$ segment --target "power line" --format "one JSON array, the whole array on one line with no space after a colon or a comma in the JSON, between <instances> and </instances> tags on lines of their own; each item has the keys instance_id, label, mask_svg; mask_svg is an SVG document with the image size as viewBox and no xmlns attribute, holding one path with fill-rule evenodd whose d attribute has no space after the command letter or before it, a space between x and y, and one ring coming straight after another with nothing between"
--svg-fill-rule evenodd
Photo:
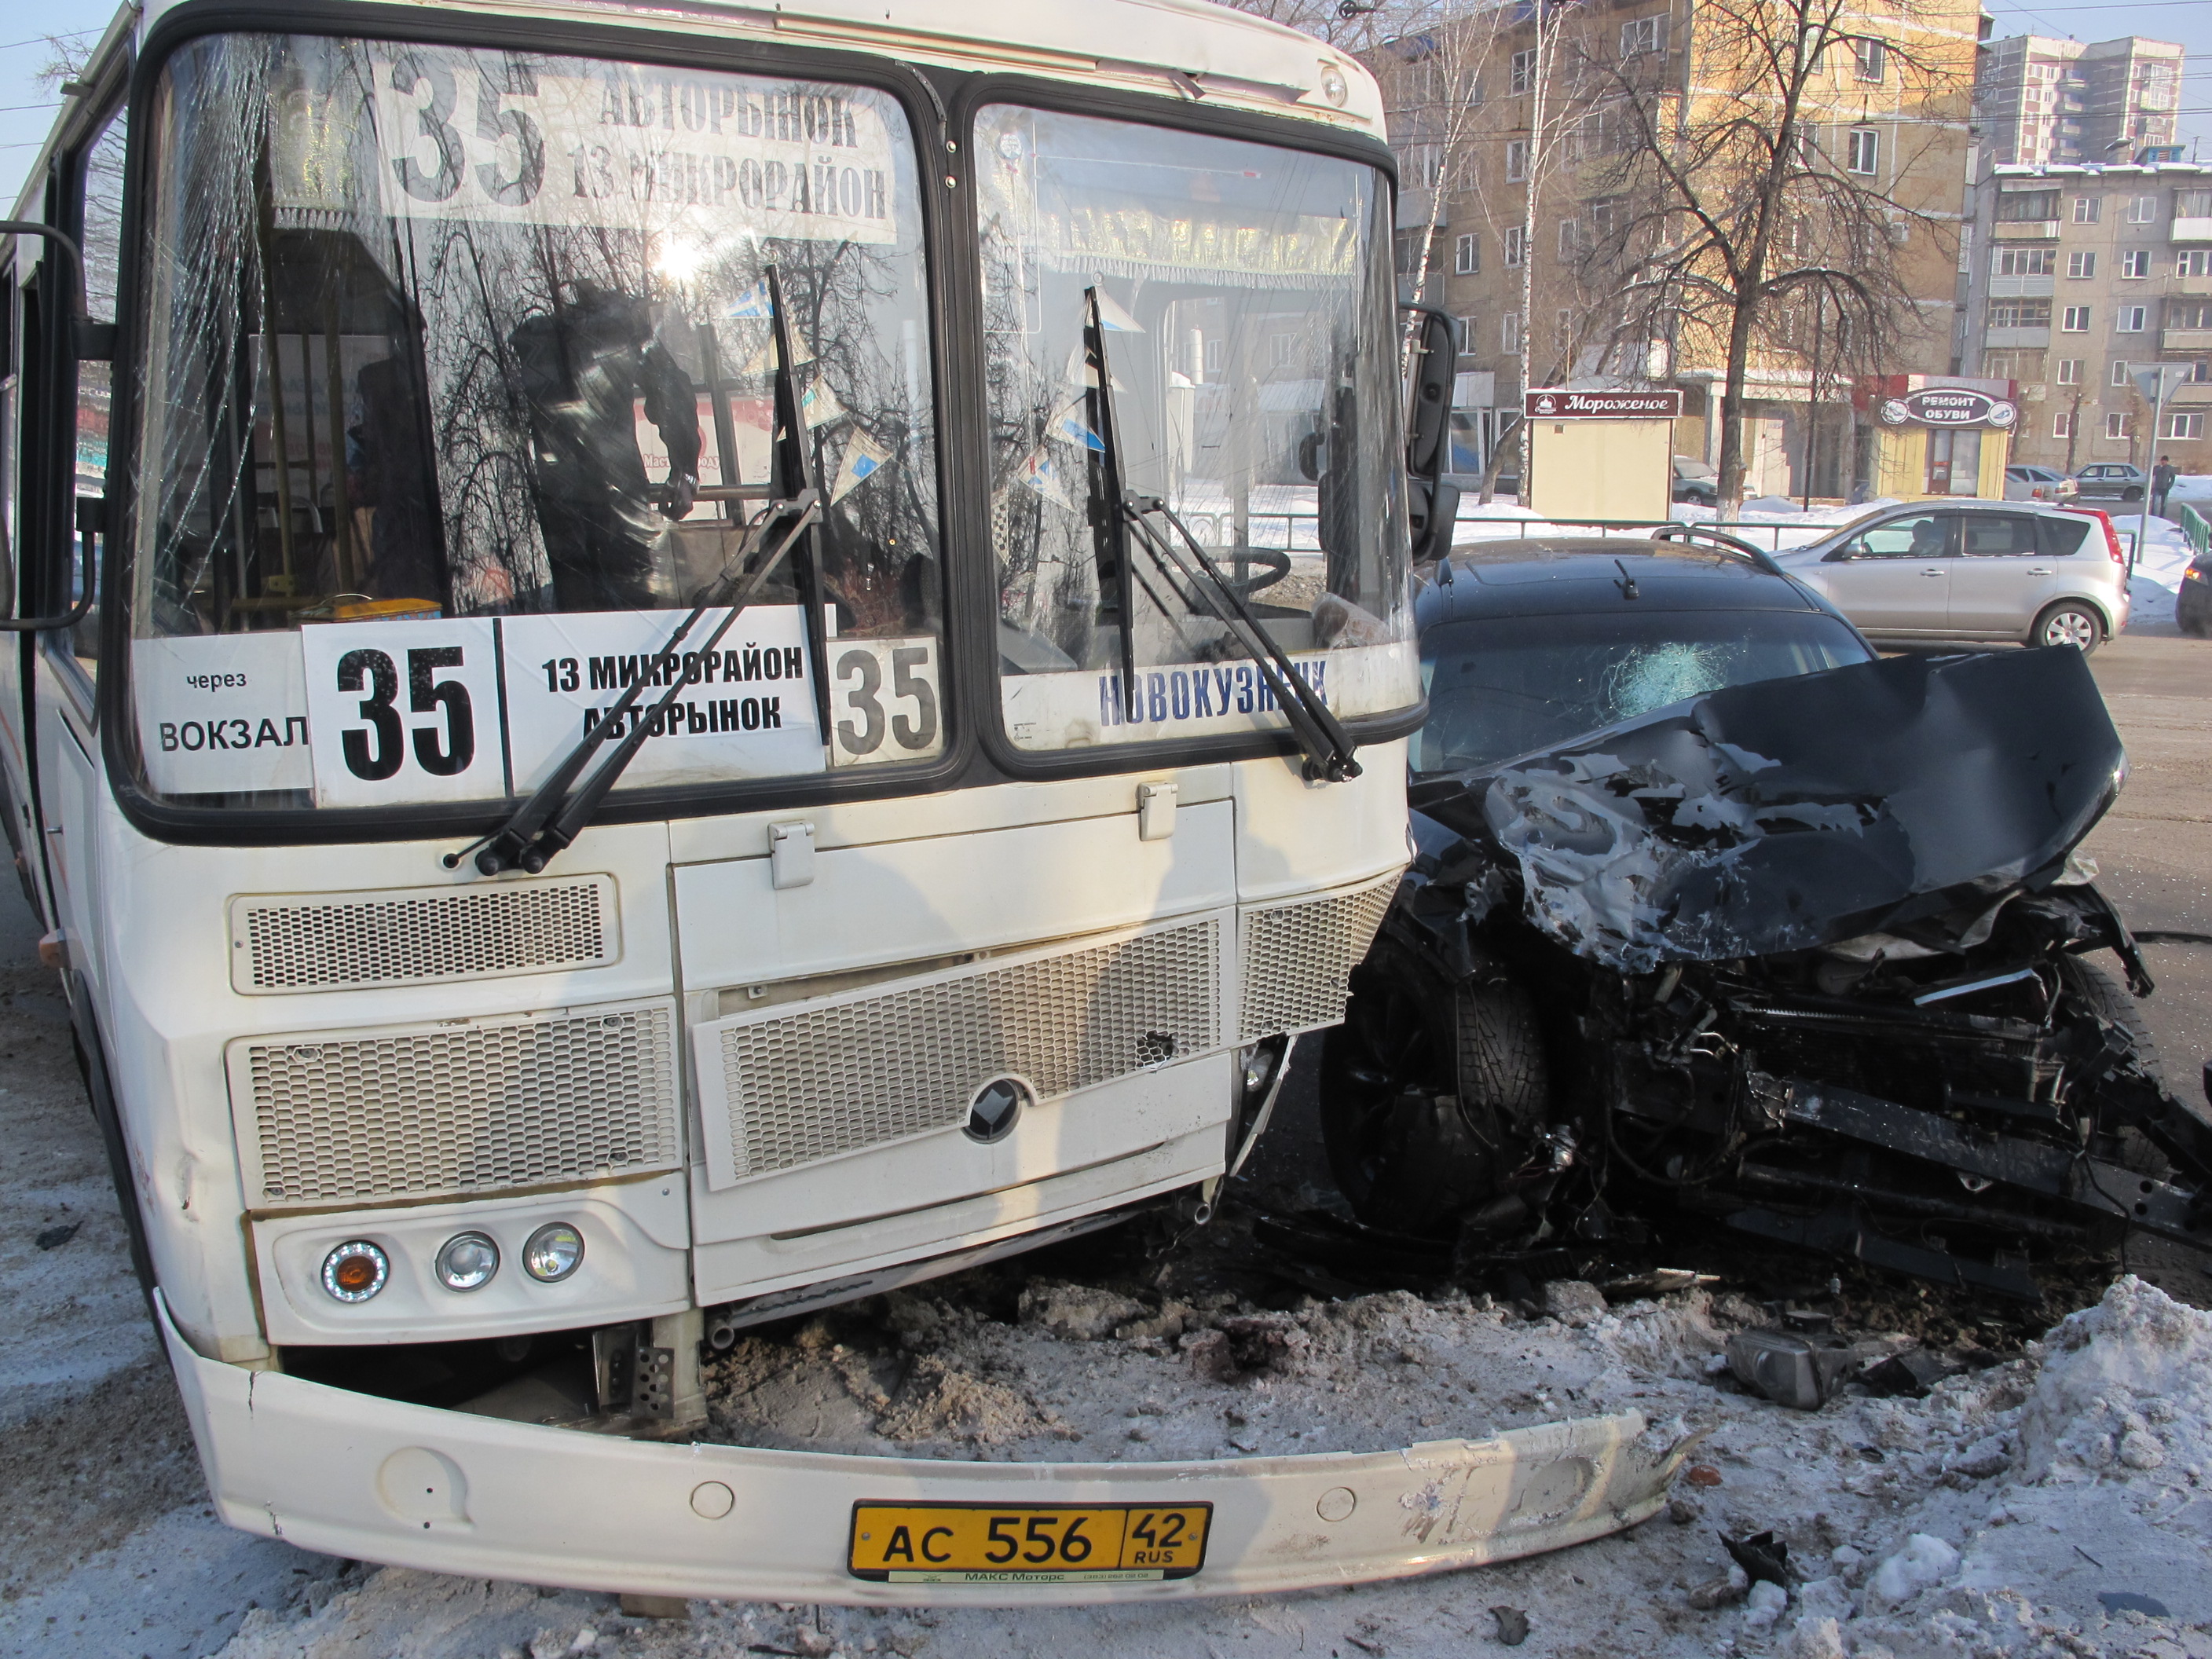
<instances>
[{"instance_id":1,"label":"power line","mask_svg":"<svg viewBox=\"0 0 2212 1659\"><path fill-rule=\"evenodd\" d=\"M40 35L0 46L0 51L13 50L32 46L49 44L53 40L78 39L103 33L103 28L88 28L52 36Z\"/></svg>"}]
</instances>

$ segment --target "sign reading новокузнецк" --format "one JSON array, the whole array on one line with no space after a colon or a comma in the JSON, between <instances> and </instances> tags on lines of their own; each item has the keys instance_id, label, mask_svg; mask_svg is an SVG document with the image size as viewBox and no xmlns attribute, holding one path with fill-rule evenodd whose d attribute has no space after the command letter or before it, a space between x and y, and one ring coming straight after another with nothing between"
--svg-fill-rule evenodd
<instances>
[{"instance_id":1,"label":"sign reading \u043d\u043e\u0432\u043e\u043a\u0443\u0437\u043d\u0435\u0446\u043a","mask_svg":"<svg viewBox=\"0 0 2212 1659\"><path fill-rule=\"evenodd\" d=\"M1676 389L1629 391L1534 389L1524 392L1524 417L1530 419L1674 419L1682 413L1682 392Z\"/></svg>"}]
</instances>

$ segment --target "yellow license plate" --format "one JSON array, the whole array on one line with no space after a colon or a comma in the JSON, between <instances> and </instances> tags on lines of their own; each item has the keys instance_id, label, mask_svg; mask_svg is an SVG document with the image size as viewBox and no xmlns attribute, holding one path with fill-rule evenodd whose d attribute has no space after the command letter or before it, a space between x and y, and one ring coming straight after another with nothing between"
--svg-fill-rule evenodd
<instances>
[{"instance_id":1,"label":"yellow license plate","mask_svg":"<svg viewBox=\"0 0 2212 1659\"><path fill-rule=\"evenodd\" d=\"M864 1501L854 1504L848 1568L855 1577L888 1583L1049 1583L1072 1580L1125 1582L1185 1578L1198 1573L1204 1562L1212 1510L1209 1503L1081 1504L902 1504Z\"/></svg>"}]
</instances>

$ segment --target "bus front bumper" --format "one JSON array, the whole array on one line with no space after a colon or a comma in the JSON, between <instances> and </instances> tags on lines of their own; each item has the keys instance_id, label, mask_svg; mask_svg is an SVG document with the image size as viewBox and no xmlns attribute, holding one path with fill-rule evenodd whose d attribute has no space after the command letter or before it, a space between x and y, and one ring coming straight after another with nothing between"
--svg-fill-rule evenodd
<instances>
[{"instance_id":1,"label":"bus front bumper","mask_svg":"<svg viewBox=\"0 0 2212 1659\"><path fill-rule=\"evenodd\" d=\"M911 1605L1059 1604L1277 1591L1419 1575L1546 1552L1637 1525L1663 1506L1670 1478L1696 1440L1655 1434L1638 1413L1536 1425L1480 1442L1443 1440L1385 1453L1312 1455L1177 1463L1047 1464L965 1462L647 1443L400 1403L202 1358L178 1333L161 1306L161 1323L216 1507L229 1525L331 1554L477 1577L683 1597ZM1194 1577L1166 1580L884 1583L852 1577L846 1554L855 1503L1213 1505L1207 1556Z\"/></svg>"}]
</instances>

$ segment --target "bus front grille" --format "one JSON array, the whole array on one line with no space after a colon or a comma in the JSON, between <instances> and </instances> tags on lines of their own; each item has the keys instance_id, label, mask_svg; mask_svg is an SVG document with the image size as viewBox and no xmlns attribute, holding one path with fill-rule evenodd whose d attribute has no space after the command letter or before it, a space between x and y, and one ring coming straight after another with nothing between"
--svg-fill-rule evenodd
<instances>
[{"instance_id":1,"label":"bus front grille","mask_svg":"<svg viewBox=\"0 0 2212 1659\"><path fill-rule=\"evenodd\" d=\"M252 1202L258 1208L357 1204L524 1189L672 1169L681 1161L674 1007L667 1002L610 1006L588 1012L235 1042L228 1053L231 1087Z\"/></svg>"},{"instance_id":2,"label":"bus front grille","mask_svg":"<svg viewBox=\"0 0 2212 1659\"><path fill-rule=\"evenodd\" d=\"M1366 955L1396 890L1400 875L1395 872L1381 879L1322 896L1247 908L1242 913L1242 1030L1247 1041L1273 1033L1334 1024L1343 1018L1351 972Z\"/></svg>"},{"instance_id":3,"label":"bus front grille","mask_svg":"<svg viewBox=\"0 0 2212 1659\"><path fill-rule=\"evenodd\" d=\"M1023 1078L1047 1101L1152 1066L1198 1055L1221 1046L1222 920L1211 916L1084 946L954 969L884 994L864 992L716 1023L702 1030L699 1068L707 1115L708 1180L716 1187L962 1124L978 1086L1002 1073Z\"/></svg>"},{"instance_id":4,"label":"bus front grille","mask_svg":"<svg viewBox=\"0 0 2212 1659\"><path fill-rule=\"evenodd\" d=\"M231 969L234 988L245 994L274 994L473 979L608 965L619 957L619 926L614 880L607 875L449 890L410 890L312 895L240 896L230 902Z\"/></svg>"}]
</instances>

